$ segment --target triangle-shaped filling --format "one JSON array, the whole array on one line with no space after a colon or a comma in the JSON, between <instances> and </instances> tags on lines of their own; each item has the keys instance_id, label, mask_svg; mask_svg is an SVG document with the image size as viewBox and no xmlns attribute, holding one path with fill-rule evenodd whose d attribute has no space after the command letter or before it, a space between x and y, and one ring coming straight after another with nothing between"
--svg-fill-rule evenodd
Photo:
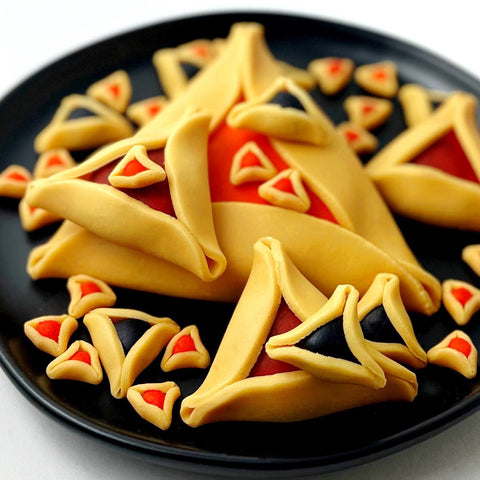
<instances>
[{"instance_id":1,"label":"triangle-shaped filling","mask_svg":"<svg viewBox=\"0 0 480 480\"><path fill-rule=\"evenodd\" d=\"M451 129L422 152L413 159L411 163L432 167L440 170L446 173L471 182L480 183L478 178L469 161L453 129Z\"/></svg>"}]
</instances>

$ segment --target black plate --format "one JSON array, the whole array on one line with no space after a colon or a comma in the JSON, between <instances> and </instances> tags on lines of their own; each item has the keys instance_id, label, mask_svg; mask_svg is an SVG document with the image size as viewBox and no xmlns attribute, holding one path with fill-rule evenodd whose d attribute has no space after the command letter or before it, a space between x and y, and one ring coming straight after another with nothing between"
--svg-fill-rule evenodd
<instances>
[{"instance_id":1,"label":"black plate","mask_svg":"<svg viewBox=\"0 0 480 480\"><path fill-rule=\"evenodd\" d=\"M469 381L449 370L430 366L418 372L419 396L412 404L393 403L367 407L309 421L290 424L232 423L215 424L193 429L179 421L177 404L172 427L166 432L160 431L138 417L126 400L112 399L106 380L98 387L73 382L49 381L44 372L50 357L37 350L23 335L23 322L40 315L65 313L68 301L64 280L31 282L25 272L26 257L31 248L47 239L53 228L27 235L20 227L16 201L1 199L0 204L0 358L2 366L22 392L39 407L63 422L94 436L160 463L215 472L243 473L279 476L336 470L381 457L429 437L476 410L480 403L480 379ZM243 13L239 14L219 14L176 20L127 33L90 46L51 65L24 82L0 103L0 170L12 163L20 163L31 169L37 157L32 146L35 135L47 124L64 96L71 93L83 93L90 84L119 68L127 70L133 82L133 102L161 92L151 60L154 50L199 38L226 37L232 23L243 20L256 21L265 25L268 44L278 58L304 68L312 58L326 56L348 56L360 65L390 58L398 64L401 83L416 82L432 88L469 91L480 97L480 85L476 79L432 54L396 40L355 28L314 19L272 14ZM479 279L460 261L461 248L467 244L480 242L480 234L454 232L399 219L400 226L421 263L441 280L448 278L464 279L480 287ZM118 306L142 309L154 315L170 316L181 325L198 324L207 348L214 354L234 305L184 300L118 289ZM456 327L443 309L431 319L416 314L413 319L422 346L427 349ZM192 393L201 383L204 373L190 370L162 374L156 361L139 377L138 382L170 379L178 382L184 396ZM359 91L353 83L340 96L327 99L314 90L313 95L336 123L346 119L341 103L346 96ZM400 110L396 103L394 115L376 132L382 146L405 128ZM465 329L479 345L480 327L473 320ZM88 338L81 327L75 338Z\"/></svg>"}]
</instances>

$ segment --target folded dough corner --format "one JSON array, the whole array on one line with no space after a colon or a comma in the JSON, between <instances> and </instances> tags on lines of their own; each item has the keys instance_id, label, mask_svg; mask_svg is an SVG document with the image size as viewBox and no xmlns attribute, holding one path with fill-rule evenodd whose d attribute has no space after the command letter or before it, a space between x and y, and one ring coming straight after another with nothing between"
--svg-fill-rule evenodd
<instances>
[{"instance_id":1,"label":"folded dough corner","mask_svg":"<svg viewBox=\"0 0 480 480\"><path fill-rule=\"evenodd\" d=\"M282 67L268 49L261 24L240 23L233 26L219 54L191 80L185 90L171 101L165 109L130 138L106 146L76 167L48 178L33 182L27 192L27 203L51 211L67 220L49 242L32 251L27 268L33 279L84 273L103 279L111 284L176 296L236 302L246 282L253 261L253 246L259 238L271 236L280 240L303 274L325 294L331 295L339 284L351 284L363 294L378 273L392 273L400 279L401 293L408 308L432 315L440 306L440 283L420 265L406 243L390 212L357 158L324 113L305 90L289 78L282 77ZM147 161L131 170L125 159L133 147L141 147L146 156L165 170L166 177L151 175L156 181L146 179Z\"/></svg>"}]
</instances>

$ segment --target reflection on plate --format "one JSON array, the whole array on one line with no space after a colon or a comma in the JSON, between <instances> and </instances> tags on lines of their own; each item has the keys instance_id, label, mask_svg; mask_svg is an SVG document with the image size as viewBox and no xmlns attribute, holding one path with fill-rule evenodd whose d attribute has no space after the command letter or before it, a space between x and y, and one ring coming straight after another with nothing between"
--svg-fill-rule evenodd
<instances>
[{"instance_id":1,"label":"reflection on plate","mask_svg":"<svg viewBox=\"0 0 480 480\"><path fill-rule=\"evenodd\" d=\"M1 199L0 204L0 279L0 359L3 367L23 393L41 408L80 430L135 452L147 454L160 463L178 462L186 468L203 468L210 471L261 472L279 477L297 472L321 472L343 468L380 457L428 437L475 410L480 404L479 379L467 380L455 373L431 365L418 372L419 395L412 404L385 404L363 408L308 421L289 424L229 423L215 424L193 429L182 423L175 406L172 428L164 432L141 420L127 402L111 397L106 379L99 387L49 380L44 373L50 357L36 349L23 334L23 323L28 319L47 314L63 314L68 303L65 280L30 281L25 271L26 258L32 247L43 242L53 231L53 227L28 235L20 228L16 200ZM348 56L360 65L388 59L398 63L401 83L415 82L440 90L466 90L480 96L480 86L476 80L432 55L392 39L349 27L313 19L282 15L245 13L204 16L173 21L131 32L84 49L46 68L21 85L1 102L0 141L0 171L13 162L31 168L37 158L33 150L34 137L49 121L62 98L67 94L82 92L95 81L118 69L126 69L134 84L132 103L161 93L151 58L158 48L176 45L198 38L226 37L232 23L244 20L261 22L265 27L268 44L276 57L299 67L305 67L312 58L323 56ZM187 300L116 289L119 307L135 308L160 316L169 316L182 326L197 323L207 350L214 354L233 309L233 305ZM455 278L480 286L479 280L460 259L462 247L480 241L480 234L456 232L423 225L399 218L399 223L411 247L422 264L440 279ZM180 370L163 374L155 361L138 379L137 383L172 380L180 385L183 397L194 392L203 380L205 371ZM413 318L420 342L426 351L456 327L443 308L432 320L418 315ZM336 124L346 119L342 106L343 98L359 91L353 83L338 96L329 99L315 91L314 96ZM378 131L380 148L404 129L403 118L396 103L394 114ZM474 321L464 329L476 343L480 341L480 330ZM72 339L88 339L84 330L79 328Z\"/></svg>"}]
</instances>

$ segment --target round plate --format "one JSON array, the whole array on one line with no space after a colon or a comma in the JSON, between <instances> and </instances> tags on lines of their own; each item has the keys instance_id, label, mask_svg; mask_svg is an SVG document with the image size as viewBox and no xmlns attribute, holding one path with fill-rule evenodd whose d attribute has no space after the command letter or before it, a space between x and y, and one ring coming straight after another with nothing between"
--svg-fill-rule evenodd
<instances>
[{"instance_id":1,"label":"round plate","mask_svg":"<svg viewBox=\"0 0 480 480\"><path fill-rule=\"evenodd\" d=\"M138 417L127 401L111 398L106 379L100 386L64 381L50 381L44 372L51 357L37 350L23 334L23 322L41 315L65 313L69 301L64 280L31 281L25 271L26 258L32 247L44 242L53 233L55 226L27 235L20 227L16 201L3 198L0 202L0 316L0 359L2 366L22 392L44 411L82 431L160 463L190 469L276 477L337 470L386 455L426 438L473 412L480 404L480 379L467 380L454 372L431 365L418 372L419 394L413 403L389 403L361 408L313 420L288 424L251 423L247 422L214 424L192 429L181 422L176 404L172 427L164 433ZM130 32L88 47L54 63L24 82L0 103L0 170L15 162L32 169L37 157L33 149L33 139L50 120L63 97L72 93L84 93L89 85L117 69L125 69L131 77L134 92L132 102L162 93L151 59L156 49L178 45L197 38L227 37L231 24L240 21L254 21L264 24L268 43L276 58L304 68L312 58L328 56L350 57L359 65L388 59L397 63L401 83L414 82L442 90L467 90L480 97L480 83L466 73L427 52L390 38L351 27L309 18L257 13L228 13L176 20ZM421 263L441 280L448 278L462 279L480 287L479 279L460 260L461 249L466 245L480 242L480 235L431 227L399 218L399 223L408 241ZM197 323L207 349L214 354L235 305L186 300L117 289L119 307L136 308L158 316L170 316L182 326ZM427 350L457 326L442 308L434 317L412 316L420 343ZM156 360L139 378L137 382L172 380L178 383L184 396L194 392L203 380L205 372L188 370L162 373ZM311 93L336 124L346 119L342 106L344 97L361 91L352 82L341 95L328 99L315 90ZM397 101L393 116L376 132L382 147L405 128ZM473 322L464 329L478 345L480 339L480 327ZM73 338L89 338L81 326Z\"/></svg>"}]
</instances>

